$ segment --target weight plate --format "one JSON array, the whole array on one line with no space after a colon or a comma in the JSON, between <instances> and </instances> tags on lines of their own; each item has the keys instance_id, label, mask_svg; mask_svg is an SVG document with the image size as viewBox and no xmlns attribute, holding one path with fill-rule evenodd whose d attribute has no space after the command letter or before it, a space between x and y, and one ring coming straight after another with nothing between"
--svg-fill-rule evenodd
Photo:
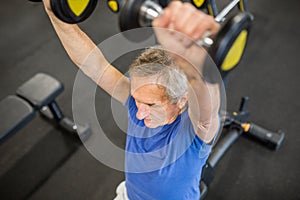
<instances>
[{"instance_id":1,"label":"weight plate","mask_svg":"<svg viewBox=\"0 0 300 200\"><path fill-rule=\"evenodd\" d=\"M64 22L69 23L73 23L73 22L66 14L63 10L61 6L61 0L50 0L50 2L51 8L56 17L63 21Z\"/></svg>"},{"instance_id":2,"label":"weight plate","mask_svg":"<svg viewBox=\"0 0 300 200\"><path fill-rule=\"evenodd\" d=\"M148 28L148 29L144 28L139 31L129 31L127 30L134 29L142 27L139 21L140 11L141 7L145 1L146 0L127 0L120 12L119 19L119 26L123 36L129 40L129 41L138 43L146 40L154 34L153 29Z\"/></svg>"},{"instance_id":3,"label":"weight plate","mask_svg":"<svg viewBox=\"0 0 300 200\"><path fill-rule=\"evenodd\" d=\"M219 68L222 76L224 77L228 72L235 68L241 59L242 55L243 55L248 37L249 32L251 23L251 15L245 12L241 12L229 19L221 29L214 39L214 44L209 48L209 53L216 64Z\"/></svg>"},{"instance_id":4,"label":"weight plate","mask_svg":"<svg viewBox=\"0 0 300 200\"><path fill-rule=\"evenodd\" d=\"M208 0L191 0L192 4L198 9L200 9L204 7L206 7L207 1Z\"/></svg>"},{"instance_id":5,"label":"weight plate","mask_svg":"<svg viewBox=\"0 0 300 200\"><path fill-rule=\"evenodd\" d=\"M160 6L164 8L168 6L168 4L173 0L157 0Z\"/></svg>"},{"instance_id":6,"label":"weight plate","mask_svg":"<svg viewBox=\"0 0 300 200\"><path fill-rule=\"evenodd\" d=\"M140 27L139 21L139 17L140 9L145 0L127 0L123 7L122 8L119 17L119 25L120 29L122 32L127 30L136 28Z\"/></svg>"},{"instance_id":7,"label":"weight plate","mask_svg":"<svg viewBox=\"0 0 300 200\"><path fill-rule=\"evenodd\" d=\"M240 11L244 12L247 11L247 0L240 0L238 4L237 5Z\"/></svg>"},{"instance_id":8,"label":"weight plate","mask_svg":"<svg viewBox=\"0 0 300 200\"><path fill-rule=\"evenodd\" d=\"M112 12L114 13L118 13L123 5L122 5L124 2L124 0L107 0L107 5Z\"/></svg>"},{"instance_id":9,"label":"weight plate","mask_svg":"<svg viewBox=\"0 0 300 200\"><path fill-rule=\"evenodd\" d=\"M217 16L218 12L218 11L215 0L207 0L206 4L208 14L214 17Z\"/></svg>"},{"instance_id":10,"label":"weight plate","mask_svg":"<svg viewBox=\"0 0 300 200\"><path fill-rule=\"evenodd\" d=\"M62 9L66 15L67 15L70 20L71 23L74 24L79 23L87 19L93 12L96 7L97 3L97 0L85 0L81 1L73 0L60 0Z\"/></svg>"}]
</instances>

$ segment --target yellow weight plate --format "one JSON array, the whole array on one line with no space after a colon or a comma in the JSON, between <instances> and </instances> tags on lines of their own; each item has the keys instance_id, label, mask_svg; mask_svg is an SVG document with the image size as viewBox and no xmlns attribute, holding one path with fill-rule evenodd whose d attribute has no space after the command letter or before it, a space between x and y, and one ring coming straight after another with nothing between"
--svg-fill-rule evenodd
<instances>
[{"instance_id":1,"label":"yellow weight plate","mask_svg":"<svg viewBox=\"0 0 300 200\"><path fill-rule=\"evenodd\" d=\"M209 15L214 16L214 13L211 5L209 4L207 7L208 13Z\"/></svg>"},{"instance_id":2,"label":"yellow weight plate","mask_svg":"<svg viewBox=\"0 0 300 200\"><path fill-rule=\"evenodd\" d=\"M225 58L221 66L221 70L224 71L228 71L235 67L238 63L239 62L244 51L247 39L248 33L248 31L247 30L243 30L236 39L233 44Z\"/></svg>"},{"instance_id":3,"label":"yellow weight plate","mask_svg":"<svg viewBox=\"0 0 300 200\"><path fill-rule=\"evenodd\" d=\"M206 0L192 0L194 5L198 8L200 8L203 4L205 1Z\"/></svg>"},{"instance_id":4,"label":"yellow weight plate","mask_svg":"<svg viewBox=\"0 0 300 200\"><path fill-rule=\"evenodd\" d=\"M244 3L246 3L242 0L240 0L239 3L239 8L241 11L245 11Z\"/></svg>"},{"instance_id":5,"label":"yellow weight plate","mask_svg":"<svg viewBox=\"0 0 300 200\"><path fill-rule=\"evenodd\" d=\"M116 13L119 11L119 6L117 1L111 0L109 2L108 0L108 5L111 10Z\"/></svg>"},{"instance_id":6,"label":"yellow weight plate","mask_svg":"<svg viewBox=\"0 0 300 200\"><path fill-rule=\"evenodd\" d=\"M84 12L88 5L90 1L91 0L67 0L67 2L71 11L77 16L79 16Z\"/></svg>"}]
</instances>

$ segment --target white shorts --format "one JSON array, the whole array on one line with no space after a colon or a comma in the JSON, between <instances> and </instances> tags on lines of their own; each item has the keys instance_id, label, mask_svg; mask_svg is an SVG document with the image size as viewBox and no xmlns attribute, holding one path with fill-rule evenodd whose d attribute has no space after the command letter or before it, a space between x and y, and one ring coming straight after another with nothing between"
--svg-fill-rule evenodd
<instances>
[{"instance_id":1,"label":"white shorts","mask_svg":"<svg viewBox=\"0 0 300 200\"><path fill-rule=\"evenodd\" d=\"M125 181L124 181L122 182L118 185L118 186L116 190L116 194L117 196L113 199L116 200L129 200L127 195L126 184L125 186Z\"/></svg>"}]
</instances>

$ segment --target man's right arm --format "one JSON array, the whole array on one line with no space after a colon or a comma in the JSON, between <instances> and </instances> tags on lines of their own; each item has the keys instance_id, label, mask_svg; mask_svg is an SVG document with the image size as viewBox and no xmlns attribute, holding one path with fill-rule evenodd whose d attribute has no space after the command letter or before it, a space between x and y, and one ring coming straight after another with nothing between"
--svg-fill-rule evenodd
<instances>
[{"instance_id":1,"label":"man's right arm","mask_svg":"<svg viewBox=\"0 0 300 200\"><path fill-rule=\"evenodd\" d=\"M50 7L49 0L44 0L45 9L60 40L67 53L73 62L89 77L103 89L107 92L113 97L119 101L124 104L126 101L130 93L130 84L128 79L119 71L108 62L100 50L88 36L75 24L68 24L63 22L56 17L52 11Z\"/></svg>"}]
</instances>

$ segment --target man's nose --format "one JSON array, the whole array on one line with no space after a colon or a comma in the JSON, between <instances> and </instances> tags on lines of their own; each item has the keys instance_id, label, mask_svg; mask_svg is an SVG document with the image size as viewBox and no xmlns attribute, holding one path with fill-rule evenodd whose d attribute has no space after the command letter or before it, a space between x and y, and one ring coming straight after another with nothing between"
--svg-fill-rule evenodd
<instances>
[{"instance_id":1,"label":"man's nose","mask_svg":"<svg viewBox=\"0 0 300 200\"><path fill-rule=\"evenodd\" d=\"M150 107L149 106L144 104L140 104L138 108L138 110L136 114L136 117L140 120L144 119L145 118L149 115L150 111Z\"/></svg>"}]
</instances>

